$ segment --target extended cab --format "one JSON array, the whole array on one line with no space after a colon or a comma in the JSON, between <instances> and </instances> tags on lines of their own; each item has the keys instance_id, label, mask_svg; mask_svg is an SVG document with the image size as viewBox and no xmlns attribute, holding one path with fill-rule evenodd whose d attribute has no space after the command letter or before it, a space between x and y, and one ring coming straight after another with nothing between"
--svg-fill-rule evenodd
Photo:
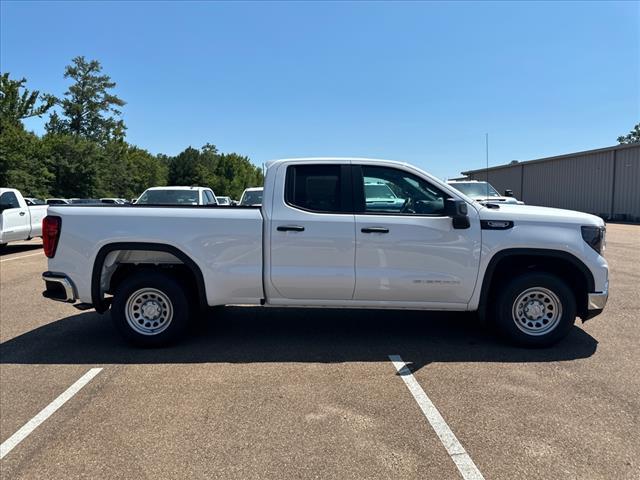
<instances>
[{"instance_id":1,"label":"extended cab","mask_svg":"<svg viewBox=\"0 0 640 480\"><path fill-rule=\"evenodd\" d=\"M115 327L129 340L142 345L160 345L174 340L184 331L190 317L203 307L230 304L476 311L516 343L539 346L552 344L565 336L578 316L585 320L603 311L608 295L608 266L603 256L605 227L601 218L579 212L517 205L481 205L447 184L408 164L381 160L328 158L281 160L268 163L262 207L156 206L98 207L52 206L45 221L44 249L49 259L48 271L43 274L46 285L45 296L102 312L110 308ZM368 185L385 185L383 198L392 196L392 202L381 202L381 193Z\"/></svg>"},{"instance_id":2,"label":"extended cab","mask_svg":"<svg viewBox=\"0 0 640 480\"><path fill-rule=\"evenodd\" d=\"M0 248L10 242L15 241L28 240L34 237L38 237L42 236L42 221L47 213L48 205L33 205L29 206L19 190L8 188L0 188Z\"/></svg>"}]
</instances>

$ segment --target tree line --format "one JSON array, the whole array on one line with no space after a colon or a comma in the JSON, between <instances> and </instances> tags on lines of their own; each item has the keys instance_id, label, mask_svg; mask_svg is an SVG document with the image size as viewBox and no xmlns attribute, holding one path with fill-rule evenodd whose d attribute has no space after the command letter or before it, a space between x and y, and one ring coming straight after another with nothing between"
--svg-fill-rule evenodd
<instances>
[{"instance_id":1,"label":"tree line","mask_svg":"<svg viewBox=\"0 0 640 480\"><path fill-rule=\"evenodd\" d=\"M65 68L64 75L71 83L67 91L59 98L51 94L27 89L26 79L12 79L9 73L0 74L0 185L20 189L25 195L38 197L89 198L112 197L133 198L149 187L167 185L198 185L212 188L218 194L239 198L244 188L263 184L263 172L252 163L248 157L235 153L220 153L214 144L208 143L200 148L188 147L177 155L153 154L126 141L126 126L122 118L123 100L113 93L116 83L104 73L99 62L78 56ZM44 135L38 135L25 129L24 119L48 116Z\"/></svg>"}]
</instances>

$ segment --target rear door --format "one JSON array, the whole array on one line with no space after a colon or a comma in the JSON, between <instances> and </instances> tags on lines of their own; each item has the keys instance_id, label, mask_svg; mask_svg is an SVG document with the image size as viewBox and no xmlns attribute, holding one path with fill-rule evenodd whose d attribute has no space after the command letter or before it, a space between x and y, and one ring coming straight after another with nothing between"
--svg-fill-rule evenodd
<instances>
[{"instance_id":1,"label":"rear door","mask_svg":"<svg viewBox=\"0 0 640 480\"><path fill-rule=\"evenodd\" d=\"M0 196L0 205L2 205L2 242L5 243L10 241L14 241L26 239L29 235L30 229L30 219L26 204L21 206L16 194L12 191L5 191Z\"/></svg>"},{"instance_id":2,"label":"rear door","mask_svg":"<svg viewBox=\"0 0 640 480\"><path fill-rule=\"evenodd\" d=\"M440 304L466 304L470 299L475 286L480 256L480 230L478 220L471 217L478 214L475 209L469 208L471 225L468 229L454 229L451 218L444 214L445 202L451 195L421 176L400 166L372 165L353 165L356 230L356 285L354 299L361 301L413 303L436 306Z\"/></svg>"},{"instance_id":3,"label":"rear door","mask_svg":"<svg viewBox=\"0 0 640 480\"><path fill-rule=\"evenodd\" d=\"M354 263L355 255L355 240L351 174L350 165L343 162L323 162L319 163L283 164L277 174L269 226L270 248L270 282L275 291L269 298L311 300L350 300L353 296L355 281Z\"/></svg>"}]
</instances>

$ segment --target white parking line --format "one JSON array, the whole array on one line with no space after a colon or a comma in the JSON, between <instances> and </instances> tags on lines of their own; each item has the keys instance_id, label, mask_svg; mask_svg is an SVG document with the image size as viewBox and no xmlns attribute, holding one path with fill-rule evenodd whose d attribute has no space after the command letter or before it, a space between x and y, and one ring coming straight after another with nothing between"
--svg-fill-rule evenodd
<instances>
[{"instance_id":1,"label":"white parking line","mask_svg":"<svg viewBox=\"0 0 640 480\"><path fill-rule=\"evenodd\" d=\"M64 392L54 400L34 417L0 445L0 459L4 458L7 454L48 418L54 413L71 398L100 372L103 368L92 368L87 372Z\"/></svg>"},{"instance_id":2,"label":"white parking line","mask_svg":"<svg viewBox=\"0 0 640 480\"><path fill-rule=\"evenodd\" d=\"M7 258L9 259L0 260L0 263L2 263L14 260L30 257L43 254L43 252L38 252L32 254L15 257Z\"/></svg>"},{"instance_id":3,"label":"white parking line","mask_svg":"<svg viewBox=\"0 0 640 480\"><path fill-rule=\"evenodd\" d=\"M483 476L447 424L444 419L414 377L405 363L399 355L388 355L391 361L416 401L458 469L465 480L484 480Z\"/></svg>"}]
</instances>

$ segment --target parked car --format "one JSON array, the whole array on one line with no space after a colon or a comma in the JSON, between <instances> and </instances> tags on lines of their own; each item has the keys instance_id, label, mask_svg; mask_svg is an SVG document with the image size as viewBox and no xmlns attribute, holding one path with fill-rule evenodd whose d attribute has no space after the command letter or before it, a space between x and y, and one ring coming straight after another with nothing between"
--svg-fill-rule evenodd
<instances>
[{"instance_id":1,"label":"parked car","mask_svg":"<svg viewBox=\"0 0 640 480\"><path fill-rule=\"evenodd\" d=\"M60 198L50 198L46 199L46 204L51 205L65 205L70 203L69 200Z\"/></svg>"},{"instance_id":2,"label":"parked car","mask_svg":"<svg viewBox=\"0 0 640 480\"><path fill-rule=\"evenodd\" d=\"M217 196L216 198L218 206L219 205L224 206L228 206L232 205L232 201L230 197L226 196Z\"/></svg>"},{"instance_id":3,"label":"parked car","mask_svg":"<svg viewBox=\"0 0 640 480\"><path fill-rule=\"evenodd\" d=\"M452 180L447 183L474 200L482 202L492 202L514 204L518 204L522 205L525 203L516 199L511 190L506 190L505 195L501 195L492 185L485 181L469 180Z\"/></svg>"},{"instance_id":4,"label":"parked car","mask_svg":"<svg viewBox=\"0 0 640 480\"><path fill-rule=\"evenodd\" d=\"M47 297L103 312L111 307L111 318L125 338L139 345L158 346L177 340L200 307L235 304L311 307L397 308L429 310L475 311L515 343L533 346L551 345L569 333L577 315L585 321L601 313L608 297L608 267L603 255L606 228L600 217L574 211L505 204L484 206L423 171L404 163L362 159L295 159L270 162L266 176L264 202L260 208L139 207L127 209L108 207L51 207L45 221L44 249L48 259L48 271L43 274ZM399 211L395 204L387 210L369 210L364 177L388 183L405 202Z\"/></svg>"},{"instance_id":5,"label":"parked car","mask_svg":"<svg viewBox=\"0 0 640 480\"><path fill-rule=\"evenodd\" d=\"M253 187L245 189L241 197L239 204L241 206L261 206L263 197L263 187Z\"/></svg>"},{"instance_id":6,"label":"parked car","mask_svg":"<svg viewBox=\"0 0 640 480\"><path fill-rule=\"evenodd\" d=\"M4 247L8 243L14 241L28 240L34 237L38 237L42 236L42 222L47 213L48 205L37 205L29 206L22 195L19 190L8 188L0 188L0 247Z\"/></svg>"},{"instance_id":7,"label":"parked car","mask_svg":"<svg viewBox=\"0 0 640 480\"><path fill-rule=\"evenodd\" d=\"M111 204L118 204L122 205L130 203L128 200L120 198L115 198L109 197L107 198L100 198L100 202L102 203Z\"/></svg>"},{"instance_id":8,"label":"parked car","mask_svg":"<svg viewBox=\"0 0 640 480\"><path fill-rule=\"evenodd\" d=\"M46 204L45 200L39 198L33 197L24 197L25 202L28 206L39 205L46 205Z\"/></svg>"},{"instance_id":9,"label":"parked car","mask_svg":"<svg viewBox=\"0 0 640 480\"><path fill-rule=\"evenodd\" d=\"M169 187L153 187L148 189L139 197L135 203L137 205L217 205L216 197L213 191L209 188L194 186L189 187L183 186L171 186Z\"/></svg>"}]
</instances>

